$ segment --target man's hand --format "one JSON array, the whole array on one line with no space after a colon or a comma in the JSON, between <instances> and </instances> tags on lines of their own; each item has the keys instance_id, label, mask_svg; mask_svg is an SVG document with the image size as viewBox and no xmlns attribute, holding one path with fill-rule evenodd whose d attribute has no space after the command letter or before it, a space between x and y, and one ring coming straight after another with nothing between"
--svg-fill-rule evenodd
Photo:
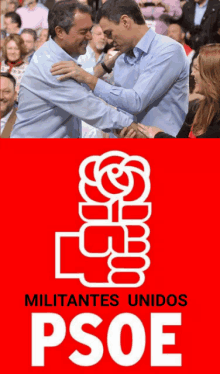
<instances>
[{"instance_id":1,"label":"man's hand","mask_svg":"<svg viewBox=\"0 0 220 374\"><path fill-rule=\"evenodd\" d=\"M85 72L84 70L73 61L63 61L56 63L52 66L51 71L52 75L62 75L61 77L57 78L57 79L61 81L68 78L72 78L76 80L80 83L83 83L85 78L84 74Z\"/></svg>"},{"instance_id":2,"label":"man's hand","mask_svg":"<svg viewBox=\"0 0 220 374\"><path fill-rule=\"evenodd\" d=\"M115 64L116 59L121 55L121 52L119 51L115 51L115 48L110 48L112 49L109 49L103 61L105 64L109 69L113 69L113 68Z\"/></svg>"},{"instance_id":3,"label":"man's hand","mask_svg":"<svg viewBox=\"0 0 220 374\"><path fill-rule=\"evenodd\" d=\"M74 62L75 61L62 61L58 63L56 63L52 66L51 71L52 75L62 75L61 77L57 78L59 81L70 78L74 79L79 83L83 83L87 84L90 88L92 91L95 88L98 78L88 73Z\"/></svg>"},{"instance_id":4,"label":"man's hand","mask_svg":"<svg viewBox=\"0 0 220 374\"><path fill-rule=\"evenodd\" d=\"M120 132L118 135L119 138L154 138L157 133L162 131L162 130L156 127L150 126L146 126L142 124L138 124L132 123L127 129L127 127L120 131Z\"/></svg>"},{"instance_id":5,"label":"man's hand","mask_svg":"<svg viewBox=\"0 0 220 374\"><path fill-rule=\"evenodd\" d=\"M160 128L152 126L146 126L142 124L138 124L138 128L145 137L150 138L154 138L157 133L159 132L163 132Z\"/></svg>"},{"instance_id":6,"label":"man's hand","mask_svg":"<svg viewBox=\"0 0 220 374\"><path fill-rule=\"evenodd\" d=\"M118 137L121 138L145 138L147 137L143 131L142 130L139 124L133 122L129 127L127 127L122 130L116 132ZM140 125L144 127L146 126L142 125Z\"/></svg>"}]
</instances>

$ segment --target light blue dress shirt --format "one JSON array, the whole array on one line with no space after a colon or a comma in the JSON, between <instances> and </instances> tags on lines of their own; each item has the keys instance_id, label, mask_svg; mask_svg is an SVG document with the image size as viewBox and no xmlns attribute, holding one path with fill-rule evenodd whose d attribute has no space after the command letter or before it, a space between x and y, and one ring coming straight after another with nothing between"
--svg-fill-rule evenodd
<instances>
[{"instance_id":1,"label":"light blue dress shirt","mask_svg":"<svg viewBox=\"0 0 220 374\"><path fill-rule=\"evenodd\" d=\"M133 119L126 115L107 105L84 87L72 79L62 81L58 81L56 76L52 76L50 69L55 62L76 60L66 53L57 43L50 39L35 53L21 81L18 103L17 120L11 134L11 138L77 138L81 137L81 120L82 120L93 126L102 130L114 129L118 128L121 129L130 125Z\"/></svg>"},{"instance_id":2,"label":"light blue dress shirt","mask_svg":"<svg viewBox=\"0 0 220 374\"><path fill-rule=\"evenodd\" d=\"M203 17L206 11L208 3L208 0L201 6L197 3L196 2L195 8L194 25L200 25Z\"/></svg>"},{"instance_id":3,"label":"light blue dress shirt","mask_svg":"<svg viewBox=\"0 0 220 374\"><path fill-rule=\"evenodd\" d=\"M159 127L167 133L176 136L182 125L188 110L189 74L189 64L184 50L182 45L168 37L156 34L151 28L139 42L133 50L135 57L123 54L117 59L114 69L114 78L115 86L112 86L105 82L99 79L94 90L95 95L102 98L108 103L132 114L138 122L146 125Z\"/></svg>"}]
</instances>

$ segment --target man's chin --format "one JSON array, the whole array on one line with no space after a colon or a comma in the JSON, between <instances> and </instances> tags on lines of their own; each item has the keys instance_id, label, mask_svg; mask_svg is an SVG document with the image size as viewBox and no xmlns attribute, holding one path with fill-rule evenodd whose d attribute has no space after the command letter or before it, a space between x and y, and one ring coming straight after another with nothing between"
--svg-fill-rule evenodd
<instances>
[{"instance_id":1,"label":"man's chin","mask_svg":"<svg viewBox=\"0 0 220 374\"><path fill-rule=\"evenodd\" d=\"M7 104L3 103L0 103L0 110L1 112L5 112L7 109Z\"/></svg>"},{"instance_id":2,"label":"man's chin","mask_svg":"<svg viewBox=\"0 0 220 374\"><path fill-rule=\"evenodd\" d=\"M85 54L87 49L87 45L82 45L80 48L80 55L84 55Z\"/></svg>"}]
</instances>

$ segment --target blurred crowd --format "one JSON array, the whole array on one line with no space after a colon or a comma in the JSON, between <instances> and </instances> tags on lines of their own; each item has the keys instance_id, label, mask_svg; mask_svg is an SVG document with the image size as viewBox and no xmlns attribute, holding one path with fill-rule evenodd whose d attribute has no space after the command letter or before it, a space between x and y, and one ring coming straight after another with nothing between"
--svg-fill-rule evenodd
<instances>
[{"instance_id":1,"label":"blurred crowd","mask_svg":"<svg viewBox=\"0 0 220 374\"><path fill-rule=\"evenodd\" d=\"M49 39L48 24L48 13L59 0L1 0L1 31L0 50L1 72L1 133L3 133L7 121L13 117L12 123L5 137L9 136L15 120L16 105L22 76L37 50ZM189 78L189 103L202 98L201 94L195 91L194 71L199 51L202 46L212 43L220 43L220 0L189 0L185 1L175 0L134 0L138 3L147 25L158 34L166 35L182 45L190 65ZM111 40L107 38L99 24L95 23L96 12L106 0L79 0L91 8L94 25L92 29L92 37L87 46L85 54L79 57L78 63L88 72L92 73L96 66L114 56L117 52ZM83 137L109 137L104 133L84 123L83 128ZM114 69L101 76L103 80L114 85ZM2 96L6 94L6 99Z\"/></svg>"}]
</instances>

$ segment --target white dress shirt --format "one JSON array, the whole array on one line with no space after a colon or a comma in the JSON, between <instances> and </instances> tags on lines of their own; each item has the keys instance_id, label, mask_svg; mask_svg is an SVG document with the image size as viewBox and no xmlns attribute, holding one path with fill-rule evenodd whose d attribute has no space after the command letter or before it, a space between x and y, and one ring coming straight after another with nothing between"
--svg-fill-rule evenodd
<instances>
[{"instance_id":1,"label":"white dress shirt","mask_svg":"<svg viewBox=\"0 0 220 374\"><path fill-rule=\"evenodd\" d=\"M2 118L1 117L0 121L1 135L9 118L12 113L13 109L13 107L10 112Z\"/></svg>"}]
</instances>

